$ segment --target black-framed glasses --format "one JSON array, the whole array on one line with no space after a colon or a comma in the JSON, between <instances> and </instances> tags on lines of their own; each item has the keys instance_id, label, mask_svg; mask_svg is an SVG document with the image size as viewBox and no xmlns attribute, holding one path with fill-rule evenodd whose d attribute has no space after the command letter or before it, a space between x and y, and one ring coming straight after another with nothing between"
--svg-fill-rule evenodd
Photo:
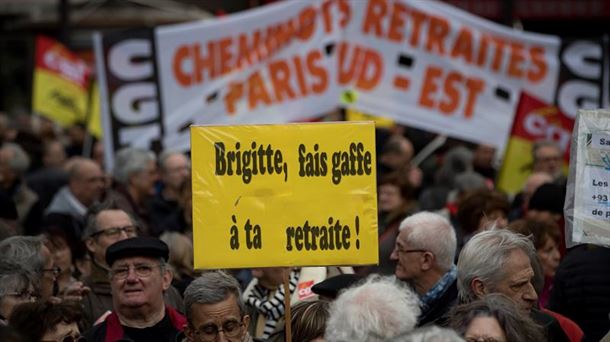
<instances>
[{"instance_id":1,"label":"black-framed glasses","mask_svg":"<svg viewBox=\"0 0 610 342\"><path fill-rule=\"evenodd\" d=\"M401 247L396 246L396 251L400 253L406 254L411 253L424 253L429 251L422 249L413 249L409 250L400 248Z\"/></svg>"},{"instance_id":2,"label":"black-framed glasses","mask_svg":"<svg viewBox=\"0 0 610 342\"><path fill-rule=\"evenodd\" d=\"M242 321L234 320L228 320L223 323L221 327L211 323L203 326L198 329L194 330L194 335L197 336L198 340L204 342L208 342L215 341L219 333L222 332L226 338L233 339L241 336L242 329L241 329L244 325Z\"/></svg>"},{"instance_id":3,"label":"black-framed glasses","mask_svg":"<svg viewBox=\"0 0 610 342\"><path fill-rule=\"evenodd\" d=\"M152 275L154 269L162 266L159 264L154 265L148 264L140 264L136 265L123 267L118 267L110 271L111 276L116 279L125 279L128 277L130 269L134 269L135 274L140 278L146 278Z\"/></svg>"},{"instance_id":4,"label":"black-framed glasses","mask_svg":"<svg viewBox=\"0 0 610 342\"><path fill-rule=\"evenodd\" d=\"M120 236L123 231L127 237L135 237L138 232L138 227L134 225L129 225L122 227L114 227L98 231L90 235L90 237L96 237L102 235L111 238L116 238Z\"/></svg>"}]
</instances>

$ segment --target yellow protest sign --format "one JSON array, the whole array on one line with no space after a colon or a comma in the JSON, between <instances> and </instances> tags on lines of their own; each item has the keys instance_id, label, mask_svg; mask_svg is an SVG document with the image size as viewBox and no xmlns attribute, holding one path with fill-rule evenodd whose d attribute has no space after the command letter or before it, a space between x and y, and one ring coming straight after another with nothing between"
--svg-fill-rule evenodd
<instances>
[{"instance_id":1,"label":"yellow protest sign","mask_svg":"<svg viewBox=\"0 0 610 342\"><path fill-rule=\"evenodd\" d=\"M374 264L378 262L375 150L374 124L370 122L352 123L322 123L248 126L191 126L191 150L192 154L194 254L196 268L231 268L277 266L341 265Z\"/></svg>"}]
</instances>

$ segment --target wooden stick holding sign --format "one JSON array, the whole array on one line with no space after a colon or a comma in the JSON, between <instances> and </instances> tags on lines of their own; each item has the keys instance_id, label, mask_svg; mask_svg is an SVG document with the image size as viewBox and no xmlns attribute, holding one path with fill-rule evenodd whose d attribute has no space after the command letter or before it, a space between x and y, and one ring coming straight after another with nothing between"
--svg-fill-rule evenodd
<instances>
[{"instance_id":1,"label":"wooden stick holding sign","mask_svg":"<svg viewBox=\"0 0 610 342\"><path fill-rule=\"evenodd\" d=\"M289 284L290 273L291 273L289 268L287 272L283 272L284 274L283 280L284 292L285 317L285 342L291 342L291 308L290 304L291 300L290 283Z\"/></svg>"}]
</instances>

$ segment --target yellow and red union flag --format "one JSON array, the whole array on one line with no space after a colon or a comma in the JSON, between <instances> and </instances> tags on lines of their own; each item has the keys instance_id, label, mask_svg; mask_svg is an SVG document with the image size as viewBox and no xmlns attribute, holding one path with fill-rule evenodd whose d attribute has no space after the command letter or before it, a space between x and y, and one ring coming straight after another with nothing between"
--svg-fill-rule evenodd
<instances>
[{"instance_id":1,"label":"yellow and red union flag","mask_svg":"<svg viewBox=\"0 0 610 342\"><path fill-rule=\"evenodd\" d=\"M526 179L531 173L532 159L531 150L534 142L541 140L553 140L560 146L564 157L564 170L569 166L569 157L571 134L574 123L574 119L564 114L556 107L543 102L527 94L522 93L515 117L511 134L504 158L498 182L498 187L510 194L515 194L521 191Z\"/></svg>"},{"instance_id":2,"label":"yellow and red union flag","mask_svg":"<svg viewBox=\"0 0 610 342\"><path fill-rule=\"evenodd\" d=\"M65 126L70 125L78 121L84 122L86 118L88 99L88 88L91 71L86 62L81 59L56 40L39 35L36 40L35 67L34 71L33 84L32 107L34 112L45 116Z\"/></svg>"}]
</instances>

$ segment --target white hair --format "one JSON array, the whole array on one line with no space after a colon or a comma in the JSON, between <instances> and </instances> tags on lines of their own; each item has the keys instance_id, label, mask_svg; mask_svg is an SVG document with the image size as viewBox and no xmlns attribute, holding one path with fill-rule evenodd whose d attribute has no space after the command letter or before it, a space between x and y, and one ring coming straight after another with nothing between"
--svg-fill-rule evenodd
<instances>
[{"instance_id":1,"label":"white hair","mask_svg":"<svg viewBox=\"0 0 610 342\"><path fill-rule=\"evenodd\" d=\"M156 158L153 152L139 148L127 147L118 151L115 156L115 165L113 171L113 176L116 181L122 184L127 185L131 176L136 173L144 171L150 161L156 162Z\"/></svg>"},{"instance_id":2,"label":"white hair","mask_svg":"<svg viewBox=\"0 0 610 342\"><path fill-rule=\"evenodd\" d=\"M468 241L461 251L458 262L457 284L459 293L459 298L461 302L470 302L478 298L471 287L471 283L475 278L479 278L483 283L489 286L495 285L505 277L504 268L513 250L522 250L530 259L530 264L535 259L536 251L530 239L526 236L512 232L506 229L499 229L484 231L477 234Z\"/></svg>"},{"instance_id":3,"label":"white hair","mask_svg":"<svg viewBox=\"0 0 610 342\"><path fill-rule=\"evenodd\" d=\"M14 143L6 142L1 148L11 152L12 156L9 161L9 168L19 175L23 175L29 168L30 164L30 158L24 149L19 145Z\"/></svg>"},{"instance_id":4,"label":"white hair","mask_svg":"<svg viewBox=\"0 0 610 342\"><path fill-rule=\"evenodd\" d=\"M423 211L410 216L406 218L400 223L399 230L409 229L409 233L406 238L412 248L417 248L426 250L432 252L435 256L437 265L445 271L449 270L453 264L457 246L455 230L447 219L440 215L431 212Z\"/></svg>"},{"instance_id":5,"label":"white hair","mask_svg":"<svg viewBox=\"0 0 610 342\"><path fill-rule=\"evenodd\" d=\"M394 277L383 277L376 275L372 275L363 283L343 291L330 307L330 315L326 327L324 339L329 342L352 342L356 341L369 342L383 341L411 331L415 326L420 312L418 296L412 290L402 283L397 281Z\"/></svg>"}]
</instances>

